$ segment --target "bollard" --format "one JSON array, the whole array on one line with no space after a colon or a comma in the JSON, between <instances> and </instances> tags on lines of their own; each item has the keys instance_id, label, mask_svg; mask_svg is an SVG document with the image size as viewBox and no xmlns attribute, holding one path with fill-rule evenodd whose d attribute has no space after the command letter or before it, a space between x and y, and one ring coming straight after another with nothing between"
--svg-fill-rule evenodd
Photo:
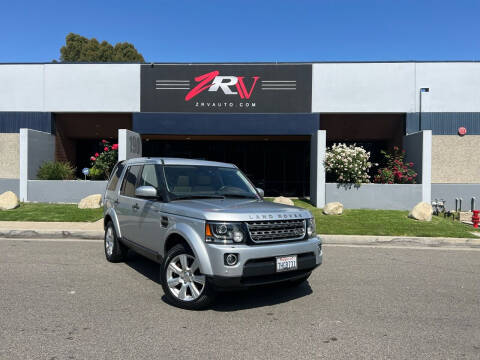
<instances>
[{"instance_id":1,"label":"bollard","mask_svg":"<svg viewBox=\"0 0 480 360\"><path fill-rule=\"evenodd\" d=\"M471 211L473 212L475 209L475 205L476 199L477 198L473 197L471 199Z\"/></svg>"},{"instance_id":2,"label":"bollard","mask_svg":"<svg viewBox=\"0 0 480 360\"><path fill-rule=\"evenodd\" d=\"M475 228L479 228L480 216L479 217L480 210L473 210L473 214L472 219L474 229Z\"/></svg>"},{"instance_id":3,"label":"bollard","mask_svg":"<svg viewBox=\"0 0 480 360\"><path fill-rule=\"evenodd\" d=\"M461 198L459 198L459 210L461 213L462 209L462 203L463 199Z\"/></svg>"},{"instance_id":4,"label":"bollard","mask_svg":"<svg viewBox=\"0 0 480 360\"><path fill-rule=\"evenodd\" d=\"M458 210L458 206L459 198L455 198L455 212L459 211Z\"/></svg>"}]
</instances>

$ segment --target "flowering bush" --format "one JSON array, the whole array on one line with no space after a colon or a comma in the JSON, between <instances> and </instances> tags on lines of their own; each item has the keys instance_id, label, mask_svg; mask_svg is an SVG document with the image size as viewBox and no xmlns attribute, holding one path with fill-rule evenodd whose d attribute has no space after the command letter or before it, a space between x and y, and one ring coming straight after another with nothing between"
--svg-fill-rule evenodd
<instances>
[{"instance_id":1,"label":"flowering bush","mask_svg":"<svg viewBox=\"0 0 480 360\"><path fill-rule=\"evenodd\" d=\"M100 153L96 153L90 157L91 164L90 175L93 178L99 178L108 179L112 170L114 166L118 160L118 144L111 145L107 140L102 140L103 151Z\"/></svg>"},{"instance_id":2,"label":"flowering bush","mask_svg":"<svg viewBox=\"0 0 480 360\"><path fill-rule=\"evenodd\" d=\"M413 162L405 163L404 160L405 154L405 150L400 151L395 145L393 153L388 153L382 150L381 152L384 156L386 161L386 166L378 170L378 174L374 178L374 183L397 184L412 184L416 183L417 173L413 169Z\"/></svg>"},{"instance_id":3,"label":"flowering bush","mask_svg":"<svg viewBox=\"0 0 480 360\"><path fill-rule=\"evenodd\" d=\"M355 144L347 146L346 144L334 144L332 147L327 149L326 158L324 163L326 171L335 175L336 177L336 181L340 183L355 183L353 184L369 183L370 179L368 172L372 165L369 161L370 153L361 147L355 145Z\"/></svg>"}]
</instances>

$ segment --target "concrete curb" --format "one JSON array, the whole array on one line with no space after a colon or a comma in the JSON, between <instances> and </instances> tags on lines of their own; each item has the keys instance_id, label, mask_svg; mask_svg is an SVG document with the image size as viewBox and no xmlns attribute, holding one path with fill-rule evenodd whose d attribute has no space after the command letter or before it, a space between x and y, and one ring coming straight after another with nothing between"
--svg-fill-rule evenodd
<instances>
[{"instance_id":1,"label":"concrete curb","mask_svg":"<svg viewBox=\"0 0 480 360\"><path fill-rule=\"evenodd\" d=\"M324 244L364 245L375 245L410 246L442 247L457 247L480 248L480 239L468 238L442 238L420 237L379 236L357 235L320 235Z\"/></svg>"},{"instance_id":2,"label":"concrete curb","mask_svg":"<svg viewBox=\"0 0 480 360\"><path fill-rule=\"evenodd\" d=\"M409 246L438 247L451 247L480 248L480 238L441 238L419 237L380 236L357 235L320 235L324 244L351 245L356 245ZM103 240L104 236L103 231L93 230L74 230L70 231L64 230L22 230L0 229L0 238L21 239L37 238L38 239L75 239L98 240Z\"/></svg>"}]
</instances>

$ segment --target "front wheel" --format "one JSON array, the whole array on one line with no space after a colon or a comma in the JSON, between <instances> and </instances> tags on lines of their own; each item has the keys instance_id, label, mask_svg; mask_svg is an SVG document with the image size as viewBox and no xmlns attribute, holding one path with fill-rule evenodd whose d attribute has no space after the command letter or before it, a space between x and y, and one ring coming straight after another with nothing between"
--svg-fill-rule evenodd
<instances>
[{"instance_id":1,"label":"front wheel","mask_svg":"<svg viewBox=\"0 0 480 360\"><path fill-rule=\"evenodd\" d=\"M161 268L161 277L163 290L168 301L173 305L181 308L193 310L201 309L210 305L214 298L215 294L207 280L205 275L200 273L199 263L192 251L180 243L169 250Z\"/></svg>"}]
</instances>

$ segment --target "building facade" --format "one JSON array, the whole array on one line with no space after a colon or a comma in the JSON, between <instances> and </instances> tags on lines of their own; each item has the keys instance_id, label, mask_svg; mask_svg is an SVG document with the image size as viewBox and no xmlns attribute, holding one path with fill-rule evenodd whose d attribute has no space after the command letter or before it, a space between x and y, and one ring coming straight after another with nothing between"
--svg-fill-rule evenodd
<instances>
[{"instance_id":1,"label":"building facade","mask_svg":"<svg viewBox=\"0 0 480 360\"><path fill-rule=\"evenodd\" d=\"M312 166L318 169L318 160L312 156L312 142L318 131L325 131L327 146L340 142L360 144L370 151L374 162L380 157L380 150L390 150L395 146L404 147L406 135L431 129L431 198L462 198L480 197L480 163L476 154L480 149L480 62L369 62L365 63L289 63L203 64L0 64L0 191L13 184L20 174L20 128L27 128L52 134L54 138L54 159L71 163L79 170L89 165L89 155L97 150L101 139L117 141L118 129L129 129L142 135L143 156L167 156L201 158L235 163L244 170L257 186L264 188L267 195L310 196L313 181L319 181ZM464 128L467 134L459 135L459 128Z\"/></svg>"}]
</instances>

